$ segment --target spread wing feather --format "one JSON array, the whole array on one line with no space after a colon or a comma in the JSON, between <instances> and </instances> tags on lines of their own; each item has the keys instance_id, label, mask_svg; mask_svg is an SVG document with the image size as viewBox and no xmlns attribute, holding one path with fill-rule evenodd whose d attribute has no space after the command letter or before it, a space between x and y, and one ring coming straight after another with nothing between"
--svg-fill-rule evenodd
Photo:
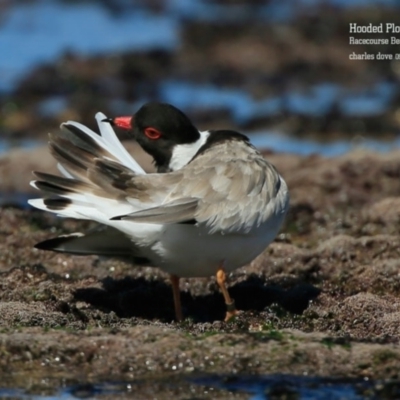
<instances>
[{"instance_id":1,"label":"spread wing feather","mask_svg":"<svg viewBox=\"0 0 400 400\"><path fill-rule=\"evenodd\" d=\"M32 181L31 185L42 192L43 199L29 199L30 204L40 209L56 213L60 216L95 220L102 223L107 223L113 217L119 214L132 212L158 204L150 202L144 206L140 203L130 205L120 187L116 184L121 180L120 176L125 176L129 173L129 179L137 175L145 175L144 171L130 155L125 150L108 122L101 122L106 117L101 113L97 113L96 118L100 127L101 136L81 124L70 121L61 125L61 131L56 134L49 134L49 147L52 154L58 162L58 167L63 177L42 173L35 173L37 180Z\"/></svg>"}]
</instances>

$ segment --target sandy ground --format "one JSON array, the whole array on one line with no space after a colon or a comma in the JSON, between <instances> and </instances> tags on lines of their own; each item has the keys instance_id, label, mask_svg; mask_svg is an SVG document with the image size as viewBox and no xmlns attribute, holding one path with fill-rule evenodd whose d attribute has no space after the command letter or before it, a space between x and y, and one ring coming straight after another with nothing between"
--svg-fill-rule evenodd
<instances>
[{"instance_id":1,"label":"sandy ground","mask_svg":"<svg viewBox=\"0 0 400 400\"><path fill-rule=\"evenodd\" d=\"M186 320L181 323L173 323L173 302L168 277L157 269L146 267L137 268L119 261L71 256L36 250L32 247L36 242L61 234L89 228L92 223L58 219L42 212L6 206L0 209L0 372L13 385L26 385L26 377L40 387L43 377L59 383L58 379L94 381L108 379L146 379L206 373L231 374L257 374L284 373L338 377L363 377L371 379L399 379L400 265L400 152L379 155L360 151L329 160L318 156L303 157L281 154L266 154L285 178L291 191L291 208L286 222L278 238L252 263L232 273L229 279L230 291L242 313L232 322L223 322L224 304L214 279L189 279L181 281L181 292ZM21 190L31 169L49 164L45 149L8 154L0 160L2 170L12 163L19 163L18 175L6 176L2 183L9 192L10 181Z\"/></svg>"}]
</instances>

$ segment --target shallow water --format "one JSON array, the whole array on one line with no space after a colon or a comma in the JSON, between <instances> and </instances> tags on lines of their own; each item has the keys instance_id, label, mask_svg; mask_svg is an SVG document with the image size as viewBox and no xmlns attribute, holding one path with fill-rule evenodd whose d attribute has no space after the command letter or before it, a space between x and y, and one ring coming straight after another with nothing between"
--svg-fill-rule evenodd
<instances>
[{"instance_id":1,"label":"shallow water","mask_svg":"<svg viewBox=\"0 0 400 400\"><path fill-rule=\"evenodd\" d=\"M125 51L161 49L172 52L182 44L182 31L189 20L215 20L222 24L227 21L239 22L262 19L271 24L289 21L322 5L337 7L357 7L374 4L389 7L399 7L400 3L393 0L359 0L352 2L341 0L298 0L295 5L290 1L275 0L252 5L223 5L204 0L187 1L181 0L170 0L160 3L159 8L152 9L146 2L115 1L107 8L99 2L62 2L47 0L38 0L17 5L12 3L1 8L0 27L0 47L7 56L0 58L0 93L10 92L22 77L31 71L35 66L48 62L53 62L66 51L87 56L99 54L117 54ZM382 114L389 109L393 99L398 91L398 84L383 80L363 89L356 89L330 82L324 82L297 90L290 87L283 89L279 96L257 99L252 98L244 89L225 89L212 84L201 85L186 81L164 80L158 87L160 99L172 103L185 110L189 103L192 107L228 110L236 123L244 124L255 118L273 117L286 112L305 116L320 117L336 109L342 116L370 117ZM50 116L67 105L62 97L55 97L38 104L38 114ZM124 105L118 102L118 108L120 112ZM132 109L132 105L127 103L126 108Z\"/></svg>"},{"instance_id":2,"label":"shallow water","mask_svg":"<svg viewBox=\"0 0 400 400\"><path fill-rule=\"evenodd\" d=\"M252 144L260 150L270 150L280 153L290 153L307 156L313 154L318 154L327 157L334 157L342 155L355 150L366 150L383 153L398 149L400 148L400 137L390 141L383 141L366 138L362 136L358 136L351 140L340 140L324 142L313 140L292 137L277 131L264 131L254 132L242 132L248 135ZM43 141L25 140L12 141L0 138L0 155L5 154L13 148L25 148L27 149L46 144Z\"/></svg>"},{"instance_id":3,"label":"shallow water","mask_svg":"<svg viewBox=\"0 0 400 400\"><path fill-rule=\"evenodd\" d=\"M66 3L43 0L3 9L0 27L0 48L8 55L0 59L0 91L10 91L20 78L38 64L53 61L65 51L71 51L86 55L90 55L108 52L116 53L130 49L134 50L158 48L171 50L178 45L178 25L176 20L168 15L158 15L141 8L117 16L113 15L98 3L82 2Z\"/></svg>"},{"instance_id":4,"label":"shallow water","mask_svg":"<svg viewBox=\"0 0 400 400\"><path fill-rule=\"evenodd\" d=\"M167 0L154 7L143 1L83 2L66 2L47 0L39 0L20 4L10 2L1 8L0 27L0 47L8 57L0 57L0 95L12 91L20 79L41 63L53 62L66 51L89 56L96 54L116 54L126 51L160 49L172 52L182 44L182 33L188 21L199 20L217 20L221 23L260 19L272 24L287 22L322 5L340 8L373 5L397 8L400 3L394 0L359 0L352 2L341 0L299 0L294 7L290 0L275 0L248 5L229 6L206 0ZM299 88L284 83L278 93L268 97L255 99L244 88L224 88L212 83L202 84L170 77L157 84L157 94L161 101L169 102L186 111L201 110L224 110L239 127L258 120L273 120L288 115L319 119L336 112L343 118L358 119L376 117L382 119L393 106L400 90L398 82L382 79L360 88L332 82L321 82ZM243 132L251 136L252 142L259 148L305 155L315 153L327 156L338 156L359 147L384 152L400 146L400 138L385 143L378 137L367 139L360 137L351 137L347 140L325 142L291 137L278 129L255 132ZM51 118L69 107L68 98L60 93L36 102L35 112L39 117ZM121 114L130 112L149 99L143 98L131 103L117 98L108 99L108 107L113 112ZM30 147L35 145L34 141L11 142L0 139L0 155L15 146Z\"/></svg>"},{"instance_id":5,"label":"shallow water","mask_svg":"<svg viewBox=\"0 0 400 400\"><path fill-rule=\"evenodd\" d=\"M389 106L397 92L397 84L382 81L374 84L362 90L352 90L340 85L326 82L311 86L301 91L285 91L279 96L256 100L250 97L245 91L238 89L227 89L219 88L214 85L197 85L189 82L171 81L164 81L160 86L160 94L161 100L174 104L179 108L184 108L195 99L196 106L210 108L225 109L230 112L235 122L242 124L259 117L271 117L280 115L285 112L307 116L322 116L327 114L336 106L343 116L371 117L382 114Z\"/></svg>"},{"instance_id":6,"label":"shallow water","mask_svg":"<svg viewBox=\"0 0 400 400\"><path fill-rule=\"evenodd\" d=\"M323 142L307 139L297 138L277 132L267 132L253 132L248 135L253 145L260 149L269 149L279 153L290 153L307 156L313 154L318 154L327 157L334 157L342 155L354 150L366 150L383 153L391 151L400 148L400 137L390 141L384 141L366 138L360 135L355 137L351 140L339 140Z\"/></svg>"},{"instance_id":7,"label":"shallow water","mask_svg":"<svg viewBox=\"0 0 400 400\"><path fill-rule=\"evenodd\" d=\"M36 388L32 390L14 389L0 389L0 399L29 399L40 400L63 399L84 399L119 398L124 399L166 397L172 393L181 398L189 399L204 398L224 398L231 397L251 400L284 399L309 400L325 399L334 400L393 399L398 399L400 395L400 389L399 382L374 382L367 379L340 379L287 375L272 375L245 377L212 375L193 378L173 378L169 380L155 380L153 384L149 381L86 383L68 385L60 389L48 390L46 394L32 393L41 391Z\"/></svg>"},{"instance_id":8,"label":"shallow water","mask_svg":"<svg viewBox=\"0 0 400 400\"><path fill-rule=\"evenodd\" d=\"M134 49L138 50L154 48L172 50L180 45L180 30L184 21L191 20L202 20L224 22L260 19L265 21L277 23L295 18L299 10L306 11L323 3L338 7L357 7L370 4L394 7L400 5L394 0L359 0L351 2L344 0L297 0L295 8L290 1L271 1L250 6L244 5L228 6L202 0L170 0L163 2L162 13L149 9L144 2L114 1L114 8L106 9L106 3L92 1L67 3L48 0L41 0L17 5L12 3L4 4L1 9L0 28L0 47L7 56L0 59L0 91L11 90L18 79L38 64L51 61L64 52L69 51L87 55L109 52L116 52Z\"/></svg>"}]
</instances>

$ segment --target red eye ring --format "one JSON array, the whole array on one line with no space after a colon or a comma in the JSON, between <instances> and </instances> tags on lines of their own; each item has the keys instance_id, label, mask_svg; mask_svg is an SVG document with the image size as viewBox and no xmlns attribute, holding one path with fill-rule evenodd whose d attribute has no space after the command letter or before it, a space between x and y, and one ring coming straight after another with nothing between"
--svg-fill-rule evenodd
<instances>
[{"instance_id":1,"label":"red eye ring","mask_svg":"<svg viewBox=\"0 0 400 400\"><path fill-rule=\"evenodd\" d=\"M160 138L161 136L161 132L155 128L151 127L148 127L144 129L145 136L152 140L156 140Z\"/></svg>"}]
</instances>

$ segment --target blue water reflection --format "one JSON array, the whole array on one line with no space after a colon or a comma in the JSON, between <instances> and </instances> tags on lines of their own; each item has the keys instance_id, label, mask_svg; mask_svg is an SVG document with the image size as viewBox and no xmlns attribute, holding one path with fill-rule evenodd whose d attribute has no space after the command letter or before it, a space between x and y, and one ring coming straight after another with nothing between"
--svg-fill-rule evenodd
<instances>
[{"instance_id":1,"label":"blue water reflection","mask_svg":"<svg viewBox=\"0 0 400 400\"><path fill-rule=\"evenodd\" d=\"M328 399L333 400L363 400L384 398L388 400L399 398L400 392L399 381L375 382L368 379L341 379L322 377L314 377L279 374L275 375L255 376L248 377L236 375L232 376L221 376L217 375L198 377L200 378L175 377L167 381L160 380L154 381L154 385L157 389L152 394L151 387L151 382L147 382L147 388L142 392L141 382L136 381L130 382L112 382L79 384L65 387L55 391L54 395L30 395L22 389L0 389L0 399L41 400L65 399L72 400L85 398L100 399L104 396L127 399L142 398L151 394L162 397L167 393L171 394L171 390L175 388L177 393L187 394L188 398L212 398L212 393L231 395L241 395L240 398L252 400L285 399L310 400Z\"/></svg>"},{"instance_id":2,"label":"blue water reflection","mask_svg":"<svg viewBox=\"0 0 400 400\"><path fill-rule=\"evenodd\" d=\"M327 157L333 157L342 155L351 151L360 150L366 150L383 153L395 150L400 148L400 138L390 141L385 142L366 138L362 136L356 136L350 140L338 140L324 143L313 140L295 138L278 132L264 132L253 133L247 136L249 136L253 145L260 149L270 149L276 152L287 153L291 153L305 156L313 154L318 154Z\"/></svg>"},{"instance_id":3,"label":"blue water reflection","mask_svg":"<svg viewBox=\"0 0 400 400\"><path fill-rule=\"evenodd\" d=\"M376 84L358 91L355 93L350 93L345 97L342 100L339 104L340 111L345 115L368 116L374 116L383 114L387 109L395 96L398 89L394 84L387 82L380 82Z\"/></svg>"},{"instance_id":4,"label":"blue water reflection","mask_svg":"<svg viewBox=\"0 0 400 400\"><path fill-rule=\"evenodd\" d=\"M101 53L116 54L123 51L161 49L173 52L180 46L182 37L181 32L188 20L215 20L222 24L251 19L272 22L287 21L318 6L350 7L374 5L389 7L400 7L398 0L358 0L351 2L344 0L275 0L229 5L210 0L166 0L159 2L146 2L142 0L116 0L112 2L68 2L45 0L26 2L9 2L1 8L0 21L0 46L3 55L0 59L0 93L12 90L20 79L37 65L46 62L54 62L65 50L88 56ZM241 127L262 120L265 126L274 126L274 119L284 118L288 115L317 118L338 114L343 118L364 118L379 117L386 120L386 114L394 105L400 89L399 82L375 78L374 82L360 84L357 88L335 82L305 83L303 87L293 87L285 80L280 88L267 97L255 98L243 88L221 87L210 83L202 84L170 77L154 85L159 99L173 104L187 112L195 110L227 111L235 123ZM257 147L300 154L316 153L328 156L340 155L359 146L376 151L387 151L400 146L398 138L390 143L361 139L323 143L286 136L280 132L265 131L250 134ZM36 116L47 118L58 116L72 105L68 96L54 95L34 104ZM113 113L130 113L148 99L140 99L130 102L120 98L104 99ZM0 152L6 152L13 144L3 140L0 144ZM23 147L32 146L33 142L23 142ZM111 3L115 6L114 12L110 7Z\"/></svg>"},{"instance_id":5,"label":"blue water reflection","mask_svg":"<svg viewBox=\"0 0 400 400\"><path fill-rule=\"evenodd\" d=\"M199 20L216 21L221 24L225 22L241 22L249 20L265 20L271 23L287 22L297 17L299 12L315 11L316 6L357 7L376 5L391 7L400 7L398 0L358 0L350 2L346 0L299 0L295 2L287 0L274 0L249 4L224 5L205 0L166 0L159 3L159 9L151 10L151 4L138 1L115 1L115 6L121 12L111 12L106 7L107 3L92 1L66 3L49 0L38 0L33 2L25 2L21 4L10 2L1 7L0 26L0 47L4 56L0 58L0 91L10 91L22 76L40 63L53 61L65 51L69 51L89 55L107 52L116 53L129 50L137 50L164 49L172 51L180 44L180 32L186 20Z\"/></svg>"},{"instance_id":6,"label":"blue water reflection","mask_svg":"<svg viewBox=\"0 0 400 400\"><path fill-rule=\"evenodd\" d=\"M100 3L80 2L69 4L58 2L42 0L3 9L0 21L0 46L3 55L0 59L0 91L10 91L14 86L16 81L38 64L53 61L65 51L71 51L87 55L107 52L114 53L128 50L160 48L170 50L174 49L179 43L179 28L176 20L169 15L156 14L141 8L136 8L114 16L106 10Z\"/></svg>"},{"instance_id":7,"label":"blue water reflection","mask_svg":"<svg viewBox=\"0 0 400 400\"><path fill-rule=\"evenodd\" d=\"M348 88L343 85L325 82L300 90L283 92L282 94L258 100L254 99L242 89L220 88L210 84L196 84L186 81L166 80L159 85L159 96L162 101L171 103L182 109L187 109L188 105L193 104L198 108L208 110L220 109L229 111L234 121L239 124L244 124L253 119L278 116L284 113L318 117L324 116L333 111L336 106L345 116L372 116L381 115L386 111L398 90L397 84L384 81L378 82L363 89L356 89Z\"/></svg>"},{"instance_id":8,"label":"blue water reflection","mask_svg":"<svg viewBox=\"0 0 400 400\"><path fill-rule=\"evenodd\" d=\"M226 378L218 376L202 378L196 381L200 384L218 388L222 388L231 392L249 393L249 400L287 399L306 400L317 400L322 399L339 400L359 400L376 398L372 389L374 384L368 380L358 379L339 379L278 374L273 375L250 377L230 377ZM369 394L366 389L370 389ZM366 391L368 394L364 395Z\"/></svg>"},{"instance_id":9,"label":"blue water reflection","mask_svg":"<svg viewBox=\"0 0 400 400\"><path fill-rule=\"evenodd\" d=\"M395 150L400 148L400 137L394 140L386 142L357 136L350 140L342 140L332 141L324 143L312 140L297 138L274 131L262 131L248 133L244 131L249 137L252 144L260 150L269 150L279 153L291 153L305 156L315 154L327 157L334 157L342 155L354 150L366 150L383 153ZM0 139L0 156L7 153L14 148L21 148L30 149L44 144L43 142L34 140L24 140L12 141Z\"/></svg>"}]
</instances>

